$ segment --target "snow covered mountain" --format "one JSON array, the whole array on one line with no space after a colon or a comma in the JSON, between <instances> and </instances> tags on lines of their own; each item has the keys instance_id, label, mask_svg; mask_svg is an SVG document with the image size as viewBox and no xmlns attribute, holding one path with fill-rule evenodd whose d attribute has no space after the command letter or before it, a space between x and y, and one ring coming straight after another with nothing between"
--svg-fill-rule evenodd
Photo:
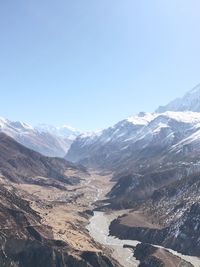
<instances>
[{"instance_id":1,"label":"snow covered mountain","mask_svg":"<svg viewBox=\"0 0 200 267\"><path fill-rule=\"evenodd\" d=\"M43 132L45 132L56 136L61 137L65 139L74 140L80 133L79 131L72 127L67 125L65 125L58 127L46 124L39 124L35 126L35 129L42 133Z\"/></svg>"},{"instance_id":2,"label":"snow covered mountain","mask_svg":"<svg viewBox=\"0 0 200 267\"><path fill-rule=\"evenodd\" d=\"M58 128L44 125L40 126L34 127L23 122L18 121L14 122L4 118L0 118L0 132L3 132L10 136L23 145L40 153L47 156L56 157L64 157L68 150L73 140L79 133L73 129L65 126Z\"/></svg>"},{"instance_id":3,"label":"snow covered mountain","mask_svg":"<svg viewBox=\"0 0 200 267\"><path fill-rule=\"evenodd\" d=\"M155 163L161 162L168 157L178 156L181 157L186 155L184 153L191 154L199 148L200 153L200 113L192 112L166 112L161 114L155 113L142 113L136 116L131 117L118 123L114 126L92 135L80 135L73 143L65 158L72 161L81 163L91 167L100 167L106 169L110 169L114 170L119 169L133 169L135 170L142 167L146 162L152 161L152 157L157 157Z\"/></svg>"},{"instance_id":4,"label":"snow covered mountain","mask_svg":"<svg viewBox=\"0 0 200 267\"><path fill-rule=\"evenodd\" d=\"M118 123L112 127L96 133L84 134L79 136L73 143L67 154L66 158L75 162L80 162L88 166L95 167L99 167L107 169L116 169L120 164L120 168L134 166L135 169L134 161L140 161L140 158L148 158L149 155L156 154L160 157L159 161L161 161L161 157L184 156L200 150L200 112L200 84L199 84L182 97L171 102L166 106L158 108L155 113L146 113L142 112Z\"/></svg>"},{"instance_id":5,"label":"snow covered mountain","mask_svg":"<svg viewBox=\"0 0 200 267\"><path fill-rule=\"evenodd\" d=\"M178 98L174 100L165 106L160 106L156 111L157 113L161 113L167 111L187 111L200 112L200 84L185 94L182 98Z\"/></svg>"}]
</instances>

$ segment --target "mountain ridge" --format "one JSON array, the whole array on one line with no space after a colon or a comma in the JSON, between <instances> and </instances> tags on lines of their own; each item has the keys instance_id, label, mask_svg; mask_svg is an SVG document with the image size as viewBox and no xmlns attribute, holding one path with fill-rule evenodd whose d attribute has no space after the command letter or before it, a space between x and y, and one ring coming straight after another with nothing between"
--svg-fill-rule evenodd
<instances>
[{"instance_id":1,"label":"mountain ridge","mask_svg":"<svg viewBox=\"0 0 200 267\"><path fill-rule=\"evenodd\" d=\"M17 142L13 139L4 133L0 133L0 148L1 152L0 157L0 171L3 176L10 181L15 183L42 184L45 186L61 187L60 184L75 184L80 181L75 177L68 177L64 172L69 169L74 169L82 173L86 172L85 168L81 166L77 166L72 163L60 158L46 157L37 152L33 151ZM48 177L48 180L44 179L44 177Z\"/></svg>"},{"instance_id":2,"label":"mountain ridge","mask_svg":"<svg viewBox=\"0 0 200 267\"><path fill-rule=\"evenodd\" d=\"M23 145L40 153L46 156L57 157L64 157L68 150L75 137L79 135L79 131L77 131L71 127L67 126L59 127L50 126L45 124L39 125L34 127L26 123L19 121L11 121L7 119L0 117L0 132L3 132L10 136Z\"/></svg>"},{"instance_id":3,"label":"mountain ridge","mask_svg":"<svg viewBox=\"0 0 200 267\"><path fill-rule=\"evenodd\" d=\"M166 111L187 111L200 112L200 84L194 87L194 88L187 92L186 93L183 97L178 98L174 100L173 100L166 105L158 107L158 109L156 109L156 113L162 113Z\"/></svg>"}]
</instances>

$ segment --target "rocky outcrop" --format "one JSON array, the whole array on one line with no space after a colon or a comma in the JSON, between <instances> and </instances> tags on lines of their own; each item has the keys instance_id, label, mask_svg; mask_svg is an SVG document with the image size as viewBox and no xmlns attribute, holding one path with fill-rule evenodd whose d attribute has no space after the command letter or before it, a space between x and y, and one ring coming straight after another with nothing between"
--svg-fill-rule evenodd
<instances>
[{"instance_id":1,"label":"rocky outcrop","mask_svg":"<svg viewBox=\"0 0 200 267\"><path fill-rule=\"evenodd\" d=\"M170 228L169 229L168 235L165 241L165 244L174 248L175 250L180 251L186 254L198 256L200 256L200 244L199 240L200 232L200 202L193 204L190 209L187 210L178 220L171 224Z\"/></svg>"},{"instance_id":2,"label":"rocky outcrop","mask_svg":"<svg viewBox=\"0 0 200 267\"><path fill-rule=\"evenodd\" d=\"M149 244L144 244L142 243L137 245L134 252L134 257L135 255L136 259L140 261L139 267L163 267L165 266L164 262L163 262L159 259L152 255L157 251L157 249Z\"/></svg>"},{"instance_id":3,"label":"rocky outcrop","mask_svg":"<svg viewBox=\"0 0 200 267\"><path fill-rule=\"evenodd\" d=\"M140 261L139 267L172 267L176 266L185 267L192 267L192 264L189 263L177 257L163 249L159 248L157 248L149 244L142 243L137 245L134 252L134 257L135 255L136 259Z\"/></svg>"},{"instance_id":4,"label":"rocky outcrop","mask_svg":"<svg viewBox=\"0 0 200 267\"><path fill-rule=\"evenodd\" d=\"M67 244L62 243L58 241L43 241L43 243L36 240L12 239L13 240L8 240L3 244L4 248L3 250L0 250L0 266L11 267L9 266L22 267L74 267L117 267L116 263L109 259L104 255L102 253L92 252L77 253L76 251L71 250Z\"/></svg>"},{"instance_id":5,"label":"rocky outcrop","mask_svg":"<svg viewBox=\"0 0 200 267\"><path fill-rule=\"evenodd\" d=\"M168 232L168 229L153 229L142 227L131 227L120 223L120 218L119 218L111 222L110 229L110 233L111 235L119 237L121 239L133 240L137 240L141 242L147 243L151 243L156 245L160 245L163 244Z\"/></svg>"},{"instance_id":6,"label":"rocky outcrop","mask_svg":"<svg viewBox=\"0 0 200 267\"><path fill-rule=\"evenodd\" d=\"M173 221L169 226L159 229L155 229L143 227L131 227L127 225L121 224L120 218L112 222L110 226L110 234L118 237L122 239L128 239L141 241L141 242L164 246L185 254L195 256L200 256L200 245L199 241L200 231L200 203L195 203L187 210L183 214L177 221Z\"/></svg>"},{"instance_id":7,"label":"rocky outcrop","mask_svg":"<svg viewBox=\"0 0 200 267\"><path fill-rule=\"evenodd\" d=\"M153 168L149 168L145 173L137 174L130 174L125 176L121 176L108 195L110 199L109 200L113 208L132 208L136 206L138 202L142 202L147 201L148 205L151 203L151 199L155 199L155 200L161 196L161 198L165 196L165 192L169 191L165 203L167 206L173 201L170 201L170 196L173 197L173 191L177 202L177 205L184 201L181 198L178 204L178 200L176 197L176 192L180 199L181 192L185 194L184 198L190 198L196 200L199 194L198 186L199 182L199 163L195 164L187 163L182 164L177 162L167 164L155 170ZM160 207L160 209L162 205L162 201Z\"/></svg>"}]
</instances>

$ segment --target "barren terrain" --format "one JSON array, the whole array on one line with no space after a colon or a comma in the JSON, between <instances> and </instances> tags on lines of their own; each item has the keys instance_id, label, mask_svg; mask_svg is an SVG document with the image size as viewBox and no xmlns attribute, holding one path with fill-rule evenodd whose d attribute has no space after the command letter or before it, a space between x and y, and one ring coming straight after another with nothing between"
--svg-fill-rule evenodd
<instances>
[{"instance_id":1,"label":"barren terrain","mask_svg":"<svg viewBox=\"0 0 200 267\"><path fill-rule=\"evenodd\" d=\"M103 175L90 170L90 174L80 174L80 171L68 170L66 175L71 178L75 177L79 174L81 182L75 185L64 185L65 188L59 189L58 187L19 183L21 184L11 183L9 186L15 188L20 197L26 200L30 203L32 209L38 213L41 218L40 225L32 225L36 228L42 225L51 230L52 239L64 241L68 244L76 251L102 252L115 259L120 263L116 266L138 266L139 262L133 258L133 251L127 248L123 248L123 245L129 245L129 241L125 241L121 242L113 237L108 237L108 229L110 222L120 216L120 223L132 227L144 227L152 229L158 229L162 227L157 224L138 211L125 210L117 211L107 210L106 216L100 217L100 221L94 221L95 225L94 232L88 224L92 222L92 212L97 206L98 200L105 200L107 194L115 184L111 181L112 175ZM154 256L166 263L165 267L173 267L182 262L179 258L162 249L158 249ZM131 241L131 244L137 245L139 243ZM40 179L47 179L41 176Z\"/></svg>"},{"instance_id":2,"label":"barren terrain","mask_svg":"<svg viewBox=\"0 0 200 267\"><path fill-rule=\"evenodd\" d=\"M65 190L61 190L53 187L47 187L31 184L20 184L14 185L22 197L30 202L31 206L42 218L41 223L52 228L54 239L63 240L75 249L82 251L99 251L103 249L93 241L85 227L88 223L88 216L87 211L92 210L96 201L102 199L111 188L113 184L110 180L110 176L103 176L92 171L91 175L82 178L82 180L80 184L73 186L69 185L65 185ZM71 176L76 176L76 173L71 173ZM67 173L68 177L69 173Z\"/></svg>"}]
</instances>

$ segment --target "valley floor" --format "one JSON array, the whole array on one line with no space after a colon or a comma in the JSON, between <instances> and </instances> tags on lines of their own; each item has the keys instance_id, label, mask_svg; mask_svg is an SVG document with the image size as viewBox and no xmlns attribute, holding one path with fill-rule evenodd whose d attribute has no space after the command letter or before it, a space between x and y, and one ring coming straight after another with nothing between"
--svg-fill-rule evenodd
<instances>
[{"instance_id":1,"label":"valley floor","mask_svg":"<svg viewBox=\"0 0 200 267\"><path fill-rule=\"evenodd\" d=\"M94 208L93 203L102 198L110 189L112 185L108 176L103 176L93 173L89 176L85 177L79 185L75 186L66 186L66 190L61 190L57 188L26 184L18 184L17 187L22 197L30 202L33 209L39 213L42 218L42 224L52 227L54 238L55 239L63 240L75 249L83 251L95 251L100 250L89 235L85 227L88 223L88 216L87 212L92 210Z\"/></svg>"},{"instance_id":2,"label":"valley floor","mask_svg":"<svg viewBox=\"0 0 200 267\"><path fill-rule=\"evenodd\" d=\"M123 214L129 214L122 219L122 223L134 226L142 225L143 227L158 228L161 226L147 220L141 213L129 213L129 211L109 211L106 213L95 213L95 216L91 217L93 209L96 207L95 202L103 200L114 184L111 180L111 175L103 175L93 171L87 177L83 177L81 183L75 186L66 186L66 190L61 190L56 188L40 186L36 185L18 184L17 188L23 198L28 200L31 204L32 208L39 213L42 218L42 224L51 227L54 239L63 240L76 250L83 251L91 251L98 252L102 251L115 259L124 267L138 266L139 262L133 258L133 250L129 248L123 248L123 245L128 245L135 246L139 243L135 241L121 241L115 237L109 236L109 226L112 220ZM180 266L191 266L189 265L181 265L182 260L171 253L160 249L157 253L157 258L161 258L165 260L167 267ZM72 176L77 174L71 173ZM199 260L197 264L200 264Z\"/></svg>"}]
</instances>

